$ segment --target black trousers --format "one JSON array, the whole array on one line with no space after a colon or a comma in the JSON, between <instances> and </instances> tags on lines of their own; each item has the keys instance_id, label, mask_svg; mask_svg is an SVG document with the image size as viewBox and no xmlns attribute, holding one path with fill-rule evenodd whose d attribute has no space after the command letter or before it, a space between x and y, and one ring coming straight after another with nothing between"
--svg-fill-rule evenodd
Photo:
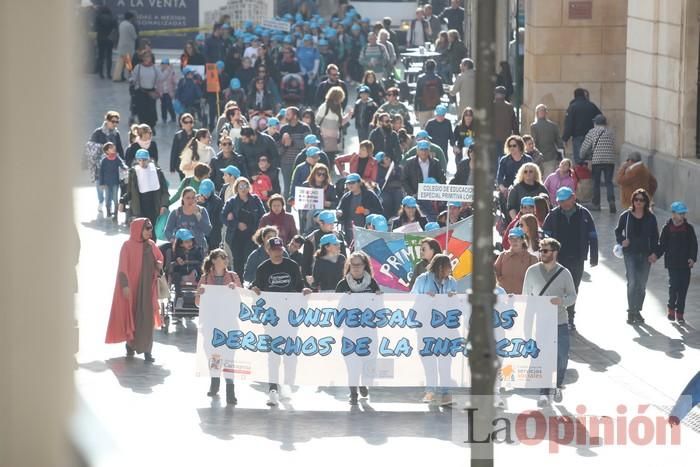
<instances>
[{"instance_id":1,"label":"black trousers","mask_svg":"<svg viewBox=\"0 0 700 467\"><path fill-rule=\"evenodd\" d=\"M669 268L669 296L668 307L675 310L677 313L682 314L684 313L686 298L690 282L691 272L690 268Z\"/></svg>"},{"instance_id":2,"label":"black trousers","mask_svg":"<svg viewBox=\"0 0 700 467\"><path fill-rule=\"evenodd\" d=\"M97 53L96 72L102 77L106 76L111 78L112 60L112 55L113 41L108 39L97 40Z\"/></svg>"}]
</instances>

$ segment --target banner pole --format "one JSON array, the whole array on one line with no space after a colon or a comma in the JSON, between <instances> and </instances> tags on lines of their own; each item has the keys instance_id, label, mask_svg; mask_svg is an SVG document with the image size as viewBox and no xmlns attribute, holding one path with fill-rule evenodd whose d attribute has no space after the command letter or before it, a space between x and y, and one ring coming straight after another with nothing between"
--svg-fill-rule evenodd
<instances>
[{"instance_id":1,"label":"banner pole","mask_svg":"<svg viewBox=\"0 0 700 467\"><path fill-rule=\"evenodd\" d=\"M446 230L446 236L444 254L448 255L449 236L450 230L450 219L449 204L448 202L447 209Z\"/></svg>"}]
</instances>

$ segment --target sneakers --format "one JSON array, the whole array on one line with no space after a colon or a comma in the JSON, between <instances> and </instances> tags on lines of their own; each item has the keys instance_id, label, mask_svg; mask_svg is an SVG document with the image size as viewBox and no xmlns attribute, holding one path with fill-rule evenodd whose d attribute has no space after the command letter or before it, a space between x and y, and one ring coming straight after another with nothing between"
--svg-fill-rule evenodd
<instances>
[{"instance_id":1,"label":"sneakers","mask_svg":"<svg viewBox=\"0 0 700 467\"><path fill-rule=\"evenodd\" d=\"M453 400L451 395L448 394L444 394L446 395L443 395L440 402L440 406L447 407L452 406L453 404Z\"/></svg>"},{"instance_id":2,"label":"sneakers","mask_svg":"<svg viewBox=\"0 0 700 467\"><path fill-rule=\"evenodd\" d=\"M431 403L435 402L435 396L433 392L426 392L422 400L423 403L431 404Z\"/></svg>"},{"instance_id":3,"label":"sneakers","mask_svg":"<svg viewBox=\"0 0 700 467\"><path fill-rule=\"evenodd\" d=\"M635 324L636 316L634 312L628 311L627 315L627 319L626 323L631 325L634 324Z\"/></svg>"},{"instance_id":4,"label":"sneakers","mask_svg":"<svg viewBox=\"0 0 700 467\"><path fill-rule=\"evenodd\" d=\"M539 396L538 403L538 407L543 408L548 406L551 405L550 397L547 395L545 395L544 394Z\"/></svg>"},{"instance_id":5,"label":"sneakers","mask_svg":"<svg viewBox=\"0 0 700 467\"><path fill-rule=\"evenodd\" d=\"M126 357L129 358L133 358L135 354L135 352L133 348L132 348L127 344L125 344L126 350Z\"/></svg>"},{"instance_id":6,"label":"sneakers","mask_svg":"<svg viewBox=\"0 0 700 467\"><path fill-rule=\"evenodd\" d=\"M207 391L207 396L212 397L216 397L218 394L220 386L220 378L211 378L210 387L208 393Z\"/></svg>"},{"instance_id":7,"label":"sneakers","mask_svg":"<svg viewBox=\"0 0 700 467\"><path fill-rule=\"evenodd\" d=\"M279 395L277 390L273 389L269 391L267 405L271 407L275 407L279 405Z\"/></svg>"},{"instance_id":8,"label":"sneakers","mask_svg":"<svg viewBox=\"0 0 700 467\"><path fill-rule=\"evenodd\" d=\"M357 392L352 391L350 395L348 401L351 406L357 406L358 404L358 396Z\"/></svg>"},{"instance_id":9,"label":"sneakers","mask_svg":"<svg viewBox=\"0 0 700 467\"><path fill-rule=\"evenodd\" d=\"M359 393L361 397L366 398L368 397L368 388L365 386L360 386L359 389Z\"/></svg>"},{"instance_id":10,"label":"sneakers","mask_svg":"<svg viewBox=\"0 0 700 467\"><path fill-rule=\"evenodd\" d=\"M235 396L235 388L234 383L228 383L227 381L226 386L226 399L227 405L234 406L237 404L237 400Z\"/></svg>"},{"instance_id":11,"label":"sneakers","mask_svg":"<svg viewBox=\"0 0 700 467\"><path fill-rule=\"evenodd\" d=\"M610 202L609 205L609 212L613 214L617 212L615 202Z\"/></svg>"},{"instance_id":12,"label":"sneakers","mask_svg":"<svg viewBox=\"0 0 700 467\"><path fill-rule=\"evenodd\" d=\"M563 394L560 388L555 388L553 398L554 402L559 403L561 403L563 399Z\"/></svg>"},{"instance_id":13,"label":"sneakers","mask_svg":"<svg viewBox=\"0 0 700 467\"><path fill-rule=\"evenodd\" d=\"M679 323L685 323L684 317L684 313L680 312L676 312L676 321Z\"/></svg>"},{"instance_id":14,"label":"sneakers","mask_svg":"<svg viewBox=\"0 0 700 467\"><path fill-rule=\"evenodd\" d=\"M675 321L676 317L676 313L674 309L670 307L667 307L667 319L670 321Z\"/></svg>"},{"instance_id":15,"label":"sneakers","mask_svg":"<svg viewBox=\"0 0 700 467\"><path fill-rule=\"evenodd\" d=\"M98 204L97 213L102 215L104 214L103 209L104 211L104 203L100 203Z\"/></svg>"},{"instance_id":16,"label":"sneakers","mask_svg":"<svg viewBox=\"0 0 700 467\"><path fill-rule=\"evenodd\" d=\"M571 323L568 323L568 328L569 332L575 332L576 330L576 326L573 322L569 322Z\"/></svg>"}]
</instances>

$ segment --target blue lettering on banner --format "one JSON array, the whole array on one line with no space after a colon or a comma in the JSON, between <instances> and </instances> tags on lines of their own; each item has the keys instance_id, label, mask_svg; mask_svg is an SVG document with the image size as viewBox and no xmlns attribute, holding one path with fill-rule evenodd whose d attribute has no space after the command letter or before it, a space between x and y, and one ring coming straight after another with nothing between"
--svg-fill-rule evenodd
<instances>
[{"instance_id":1,"label":"blue lettering on banner","mask_svg":"<svg viewBox=\"0 0 700 467\"><path fill-rule=\"evenodd\" d=\"M502 312L500 312L497 310L493 310L493 327L496 328L501 327L504 329L509 329L513 327L514 323L514 318L518 316L517 310L510 309Z\"/></svg>"},{"instance_id":2,"label":"blue lettering on banner","mask_svg":"<svg viewBox=\"0 0 700 467\"><path fill-rule=\"evenodd\" d=\"M445 313L440 312L439 310L433 309L431 315L431 327L436 328L444 325L446 327L450 329L458 328L460 326L459 319L462 313L460 310L455 309L449 310Z\"/></svg>"},{"instance_id":3,"label":"blue lettering on banner","mask_svg":"<svg viewBox=\"0 0 700 467\"><path fill-rule=\"evenodd\" d=\"M253 323L259 324L276 326L278 324L279 320L275 309L271 307L265 308L266 301L260 297L256 302L252 310L245 303L241 302L240 307L239 318L243 321L247 320Z\"/></svg>"},{"instance_id":4,"label":"blue lettering on banner","mask_svg":"<svg viewBox=\"0 0 700 467\"><path fill-rule=\"evenodd\" d=\"M503 338L496 343L496 352L499 357L506 358L517 358L519 357L526 358L530 357L534 359L538 358L540 351L536 341L532 339L525 340L520 338L509 339Z\"/></svg>"},{"instance_id":5,"label":"blue lettering on banner","mask_svg":"<svg viewBox=\"0 0 700 467\"><path fill-rule=\"evenodd\" d=\"M369 308L362 310L358 308L345 309L323 308L301 308L297 311L290 308L288 315L288 323L293 327L321 327L376 328L393 327L414 329L423 327L422 321L418 320L416 310L410 309L407 313L400 309L393 310L384 308L375 311ZM276 325L278 319L274 308L265 309L260 305L252 310L241 303L240 319L258 323ZM450 310L444 316L445 325L450 328L459 327L459 317L462 311L456 310Z\"/></svg>"},{"instance_id":6,"label":"blue lettering on banner","mask_svg":"<svg viewBox=\"0 0 700 467\"><path fill-rule=\"evenodd\" d=\"M390 347L390 341L387 337L383 337L380 342L379 348L379 352L381 356L388 357L393 356L400 357L402 354L406 356L410 356L413 350L407 338L400 338L393 350Z\"/></svg>"},{"instance_id":7,"label":"blue lettering on banner","mask_svg":"<svg viewBox=\"0 0 700 467\"><path fill-rule=\"evenodd\" d=\"M344 357L354 353L361 357L370 355L370 352L369 346L373 340L368 337L362 337L357 339L357 341L344 337L343 337L341 341L341 353Z\"/></svg>"},{"instance_id":8,"label":"blue lettering on banner","mask_svg":"<svg viewBox=\"0 0 700 467\"><path fill-rule=\"evenodd\" d=\"M454 357L457 353L461 353L465 356L468 356L467 341L466 339L461 337L457 338L446 338L424 337L423 339L424 347L419 351L419 355L424 356L449 356Z\"/></svg>"}]
</instances>

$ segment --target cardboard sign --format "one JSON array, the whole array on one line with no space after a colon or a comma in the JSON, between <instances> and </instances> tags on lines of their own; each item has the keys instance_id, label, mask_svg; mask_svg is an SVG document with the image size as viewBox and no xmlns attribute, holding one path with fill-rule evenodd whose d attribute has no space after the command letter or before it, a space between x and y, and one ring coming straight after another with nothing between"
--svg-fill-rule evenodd
<instances>
[{"instance_id":1,"label":"cardboard sign","mask_svg":"<svg viewBox=\"0 0 700 467\"><path fill-rule=\"evenodd\" d=\"M324 209L324 190L319 188L313 188L297 187L295 190L295 194L294 207L298 210L309 210Z\"/></svg>"},{"instance_id":2,"label":"cardboard sign","mask_svg":"<svg viewBox=\"0 0 700 467\"><path fill-rule=\"evenodd\" d=\"M213 93L217 93L221 91L218 71L217 67L215 63L208 63L205 65L206 69L206 84L207 92Z\"/></svg>"},{"instance_id":3,"label":"cardboard sign","mask_svg":"<svg viewBox=\"0 0 700 467\"><path fill-rule=\"evenodd\" d=\"M417 198L420 200L439 201L449 202L453 201L458 202L473 202L474 193L474 189L472 185L459 185L437 184L431 184L419 183L418 190L418 194Z\"/></svg>"},{"instance_id":4,"label":"cardboard sign","mask_svg":"<svg viewBox=\"0 0 700 467\"><path fill-rule=\"evenodd\" d=\"M262 27L267 29L280 31L285 32L290 32L290 24L285 21L276 20L272 19L264 19L261 23Z\"/></svg>"}]
</instances>

